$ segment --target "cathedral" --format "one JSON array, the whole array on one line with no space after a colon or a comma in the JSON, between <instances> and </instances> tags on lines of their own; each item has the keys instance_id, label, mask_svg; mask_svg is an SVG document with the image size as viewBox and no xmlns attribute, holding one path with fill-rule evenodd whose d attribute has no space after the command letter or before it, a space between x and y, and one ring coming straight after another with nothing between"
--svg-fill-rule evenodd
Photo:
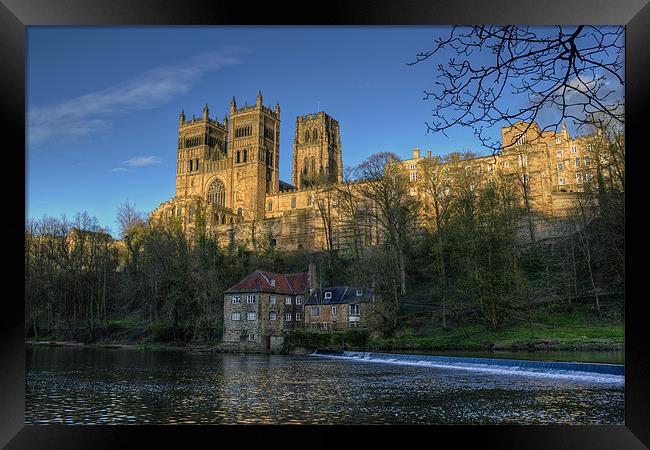
<instances>
[{"instance_id":1,"label":"cathedral","mask_svg":"<svg viewBox=\"0 0 650 450\"><path fill-rule=\"evenodd\" d=\"M209 227L232 237L233 231L241 235L241 230L233 230L233 226L240 223L264 221L274 244L284 248L313 248L315 234L313 223L316 217L305 210L313 206L312 187L323 181L339 184L342 180L342 158L339 122L324 112L297 117L294 142L292 184L282 181L279 176L280 107L277 102L274 107L263 105L262 92L258 92L255 104L238 107L234 97L230 104L230 114L221 121L211 118L206 103L201 117L188 120L182 110L179 119L177 164L176 169L176 196L158 207L152 214L152 218L165 221L173 217L181 217L185 226L191 226L197 198L203 200L207 211Z\"/></svg>"},{"instance_id":2,"label":"cathedral","mask_svg":"<svg viewBox=\"0 0 650 450\"><path fill-rule=\"evenodd\" d=\"M324 225L314 200L319 186L324 182L341 185L342 181L342 154L339 122L324 112L296 117L291 184L280 180L279 170L280 148L280 105L265 106L260 91L254 104L238 107L235 98L231 99L229 114L220 121L210 117L207 103L201 117L188 120L182 110L179 118L175 197L161 204L151 215L151 220L166 222L173 218L180 219L185 229L192 228L197 207L202 207L208 229L217 235L220 242L238 242L257 250L259 246L269 245L286 250L324 248ZM520 122L502 129L503 152L497 156L485 156L462 161L465 170L484 174L485 183L493 182L494 174L500 171L520 176L528 188L527 197L541 218L556 219L565 216L573 195L592 175L588 149L593 136L571 137L564 126L560 132L540 131L538 125ZM416 148L411 158L400 162L411 183L410 194L418 196L425 206L429 192L423 188L423 166L431 157L431 151L424 157ZM379 238L371 219L365 217L364 245L376 244ZM330 244L338 248L345 248L345 233L339 230Z\"/></svg>"}]
</instances>

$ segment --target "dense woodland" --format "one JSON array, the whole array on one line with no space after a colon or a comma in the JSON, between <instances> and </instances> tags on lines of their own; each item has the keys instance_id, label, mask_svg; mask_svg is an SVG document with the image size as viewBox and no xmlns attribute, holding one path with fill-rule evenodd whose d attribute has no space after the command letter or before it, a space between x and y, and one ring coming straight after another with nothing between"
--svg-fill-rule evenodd
<instances>
[{"instance_id":1,"label":"dense woodland","mask_svg":"<svg viewBox=\"0 0 650 450\"><path fill-rule=\"evenodd\" d=\"M77 214L73 219L48 217L28 220L25 230L25 316L27 337L88 340L104 337L117 324L132 323L154 340L166 342L218 343L222 336L223 291L256 268L280 272L306 271L310 258L317 262L319 280L325 285L343 284L374 287L379 301L372 331L381 336L392 336L415 319L443 329L465 330L466 325L480 323L493 330L513 321L526 321L536 305L588 303L598 315L611 298L623 298L625 270L624 257L624 134L619 130L602 130L602 138L592 144L593 178L583 184L584 191L577 195L569 218L562 222L563 235L552 239L539 238L539 218L529 202L526 181L516 174L485 182L481 174L465 171L462 161L477 156L469 153L436 157L424 163L426 206L409 193L408 174L400 170L397 157L387 152L370 156L364 163L346 172L347 180L358 184L320 185L315 201L327 245L320 252L278 251L270 242L261 223L248 223L253 241L250 246L219 245L217 237L210 233L200 201L194 211L192 232L183 234L181 223L173 221L166 225L148 223L128 200L118 209L119 239L115 239L86 213ZM369 245L360 215L370 219L380 232L380 244ZM335 243L338 226L346 229L345 252ZM342 214L335 222L334 206Z\"/></svg>"}]
</instances>

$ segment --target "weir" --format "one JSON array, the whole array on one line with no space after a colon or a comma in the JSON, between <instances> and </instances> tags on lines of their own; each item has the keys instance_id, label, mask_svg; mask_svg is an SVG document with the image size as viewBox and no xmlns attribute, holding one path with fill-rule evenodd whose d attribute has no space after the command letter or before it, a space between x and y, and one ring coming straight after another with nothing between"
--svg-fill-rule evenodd
<instances>
[{"instance_id":1,"label":"weir","mask_svg":"<svg viewBox=\"0 0 650 450\"><path fill-rule=\"evenodd\" d=\"M544 361L486 358L423 355L379 353L347 351L337 352L317 350L310 355L316 356L347 359L368 362L387 363L442 368L471 370L528 375L589 378L595 381L607 381L622 382L624 378L624 365L618 364L567 362Z\"/></svg>"}]
</instances>

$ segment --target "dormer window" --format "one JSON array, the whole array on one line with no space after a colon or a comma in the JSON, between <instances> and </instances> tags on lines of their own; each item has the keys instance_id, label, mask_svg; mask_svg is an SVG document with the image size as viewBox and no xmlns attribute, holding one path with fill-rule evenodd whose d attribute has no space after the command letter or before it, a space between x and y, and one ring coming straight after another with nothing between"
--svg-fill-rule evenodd
<instances>
[{"instance_id":1,"label":"dormer window","mask_svg":"<svg viewBox=\"0 0 650 450\"><path fill-rule=\"evenodd\" d=\"M276 285L275 279L271 278L270 279L269 281L271 286L273 287L277 286Z\"/></svg>"},{"instance_id":2,"label":"dormer window","mask_svg":"<svg viewBox=\"0 0 650 450\"><path fill-rule=\"evenodd\" d=\"M330 291L326 292L325 291L324 298L327 299L331 299L332 297L332 292Z\"/></svg>"},{"instance_id":3,"label":"dormer window","mask_svg":"<svg viewBox=\"0 0 650 450\"><path fill-rule=\"evenodd\" d=\"M362 296L363 292L362 290L356 290L356 296Z\"/></svg>"}]
</instances>

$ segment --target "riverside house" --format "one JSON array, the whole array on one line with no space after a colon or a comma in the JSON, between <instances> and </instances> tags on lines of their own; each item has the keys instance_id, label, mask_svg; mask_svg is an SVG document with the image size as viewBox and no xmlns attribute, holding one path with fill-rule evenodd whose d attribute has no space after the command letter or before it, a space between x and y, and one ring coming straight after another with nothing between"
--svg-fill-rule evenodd
<instances>
[{"instance_id":1,"label":"riverside house","mask_svg":"<svg viewBox=\"0 0 650 450\"><path fill-rule=\"evenodd\" d=\"M280 274L267 271L257 270L224 292L224 332L223 341L224 345L244 349L269 351L278 349L282 346L285 332L298 328L303 328L304 318L303 310L305 301L315 286L315 267L311 264L309 273Z\"/></svg>"},{"instance_id":2,"label":"riverside house","mask_svg":"<svg viewBox=\"0 0 650 450\"><path fill-rule=\"evenodd\" d=\"M224 328L223 343L225 347L242 350L277 351L283 347L285 333L296 329L313 328L335 331L352 327L364 326L371 311L374 300L374 291L370 288L333 287L325 288L317 288L315 263L310 263L308 272L283 274L260 270L255 271L224 292Z\"/></svg>"},{"instance_id":3,"label":"riverside house","mask_svg":"<svg viewBox=\"0 0 650 450\"><path fill-rule=\"evenodd\" d=\"M305 305L305 327L315 329L324 329L333 331L366 326L373 309L375 298L373 288L338 286L317 289L311 292Z\"/></svg>"}]
</instances>

